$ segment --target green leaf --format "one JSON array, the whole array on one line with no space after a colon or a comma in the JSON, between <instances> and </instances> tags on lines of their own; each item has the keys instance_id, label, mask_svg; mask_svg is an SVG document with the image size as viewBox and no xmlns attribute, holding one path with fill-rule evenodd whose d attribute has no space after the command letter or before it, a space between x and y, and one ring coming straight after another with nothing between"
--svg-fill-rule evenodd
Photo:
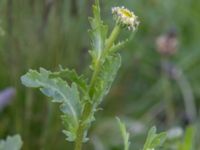
<instances>
[{"instance_id":1,"label":"green leaf","mask_svg":"<svg viewBox=\"0 0 200 150\"><path fill-rule=\"evenodd\" d=\"M148 135L146 141L144 145L143 150L155 149L156 148L162 145L166 138L166 133L164 132L157 134L156 133L156 127L153 127L149 130Z\"/></svg>"},{"instance_id":2,"label":"green leaf","mask_svg":"<svg viewBox=\"0 0 200 150\"><path fill-rule=\"evenodd\" d=\"M121 49L132 40L135 34L135 32L133 32L130 36L130 37L123 41L118 42L118 43L113 45L110 50L111 53L114 53Z\"/></svg>"},{"instance_id":3,"label":"green leaf","mask_svg":"<svg viewBox=\"0 0 200 150\"><path fill-rule=\"evenodd\" d=\"M38 72L34 70L29 70L29 72L20 78L22 82L25 86L35 88L39 88L42 93L47 96L51 98L53 103L54 102L61 103L60 109L63 113L65 117L64 122L67 122L68 126L65 127L72 136L67 138L69 139L67 140L73 141L75 140L76 130L77 132L80 116L81 116L82 108L80 101L79 94L76 83L72 83L71 87L69 86L67 82L58 77L59 78L50 78L51 72L42 68L41 67L40 72Z\"/></svg>"},{"instance_id":4,"label":"green leaf","mask_svg":"<svg viewBox=\"0 0 200 150\"><path fill-rule=\"evenodd\" d=\"M121 133L123 138L124 144L124 150L129 150L130 145L130 141L129 140L130 134L127 132L125 124L121 122L119 118L116 118L118 122L118 124L120 128Z\"/></svg>"},{"instance_id":5,"label":"green leaf","mask_svg":"<svg viewBox=\"0 0 200 150\"><path fill-rule=\"evenodd\" d=\"M94 14L93 18L89 18L89 19L91 26L92 29L89 31L91 38L92 44L91 42L92 47L92 51L91 49L90 53L91 54L93 63L92 68L94 68L94 65L99 61L105 46L105 42L108 30L108 28L103 22L101 19L100 12L99 2L100 1L96 0L96 4L93 7L93 14Z\"/></svg>"},{"instance_id":6,"label":"green leaf","mask_svg":"<svg viewBox=\"0 0 200 150\"><path fill-rule=\"evenodd\" d=\"M190 126L188 127L187 127L183 142L180 144L180 146L179 150L192 150L194 146L193 147L194 143L195 134L195 130L194 126Z\"/></svg>"},{"instance_id":7,"label":"green leaf","mask_svg":"<svg viewBox=\"0 0 200 150\"><path fill-rule=\"evenodd\" d=\"M159 134L155 137L151 143L151 148L155 148L162 145L163 141L164 142L166 138L166 133L161 133Z\"/></svg>"},{"instance_id":8,"label":"green leaf","mask_svg":"<svg viewBox=\"0 0 200 150\"><path fill-rule=\"evenodd\" d=\"M116 43L118 44L113 45L111 49L110 48L110 52L114 53L115 52L123 48L129 41L127 38L126 40Z\"/></svg>"},{"instance_id":9,"label":"green leaf","mask_svg":"<svg viewBox=\"0 0 200 150\"><path fill-rule=\"evenodd\" d=\"M150 148L151 143L154 138L155 138L156 134L156 127L152 127L149 131L147 137L143 150L148 150L146 149Z\"/></svg>"},{"instance_id":10,"label":"green leaf","mask_svg":"<svg viewBox=\"0 0 200 150\"><path fill-rule=\"evenodd\" d=\"M108 56L105 61L102 68L101 68L98 79L97 80L95 86L93 99L97 102L97 105L101 102L104 97L109 91L118 71L121 64L121 58L119 54L116 54L112 56Z\"/></svg>"},{"instance_id":11,"label":"green leaf","mask_svg":"<svg viewBox=\"0 0 200 150\"><path fill-rule=\"evenodd\" d=\"M20 136L19 135L16 135L12 136L8 136L6 140L0 140L0 150L20 150L22 146L23 143Z\"/></svg>"},{"instance_id":12,"label":"green leaf","mask_svg":"<svg viewBox=\"0 0 200 150\"><path fill-rule=\"evenodd\" d=\"M79 76L76 72L75 70L69 70L68 68L64 69L60 66L60 70L58 72L54 72L50 74L50 78L56 78L58 77L70 80L71 82L75 82L79 87L83 93L86 93L88 88L87 81L87 80L83 75Z\"/></svg>"}]
</instances>

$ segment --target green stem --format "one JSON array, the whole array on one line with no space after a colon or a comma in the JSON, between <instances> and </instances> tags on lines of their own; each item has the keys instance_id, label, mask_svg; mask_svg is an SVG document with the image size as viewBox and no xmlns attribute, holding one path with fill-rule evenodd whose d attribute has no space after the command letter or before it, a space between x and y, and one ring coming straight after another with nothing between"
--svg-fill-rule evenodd
<instances>
[{"instance_id":1,"label":"green stem","mask_svg":"<svg viewBox=\"0 0 200 150\"><path fill-rule=\"evenodd\" d=\"M77 137L75 143L75 150L81 150L82 148L82 144L84 136L84 133L87 126L86 126L85 122L89 115L91 114L92 110L92 104L88 102L88 104L87 102L84 108L81 120L79 124L79 127L77 133Z\"/></svg>"},{"instance_id":2,"label":"green stem","mask_svg":"<svg viewBox=\"0 0 200 150\"><path fill-rule=\"evenodd\" d=\"M76 140L75 146L75 150L81 150L82 148L82 142L84 134L84 127L81 125L80 125L77 132L78 132L78 134Z\"/></svg>"},{"instance_id":3,"label":"green stem","mask_svg":"<svg viewBox=\"0 0 200 150\"><path fill-rule=\"evenodd\" d=\"M105 44L105 48L102 53L99 59L99 61L98 59L95 65L95 69L93 74L91 80L89 88L89 94L90 96L93 95L92 90L94 85L100 69L101 67L101 63L100 63L102 59L104 59L109 51L112 47L119 34L121 29L120 26L116 25L115 26L109 38L107 39Z\"/></svg>"},{"instance_id":4,"label":"green stem","mask_svg":"<svg viewBox=\"0 0 200 150\"><path fill-rule=\"evenodd\" d=\"M115 25L115 26L110 36L106 41L106 44L104 52L107 51L113 46L114 42L118 36L120 32L121 28L119 25Z\"/></svg>"},{"instance_id":5,"label":"green stem","mask_svg":"<svg viewBox=\"0 0 200 150\"><path fill-rule=\"evenodd\" d=\"M91 79L88 92L91 100L94 94L94 90L95 82L98 76L102 63L101 63L105 58L108 53L110 48L113 46L114 42L117 38L119 34L120 30L120 27L117 25L116 25L113 30L110 36L106 41L105 45L105 49L102 52L101 56L100 57L96 62L93 74L91 78ZM91 114L93 110L93 106L94 107L92 103L88 101L85 106L83 112L79 125L79 127L77 133L77 137L75 143L75 150L81 150L82 148L82 144L84 136L85 129L87 128L87 125L85 125L85 122Z\"/></svg>"}]
</instances>

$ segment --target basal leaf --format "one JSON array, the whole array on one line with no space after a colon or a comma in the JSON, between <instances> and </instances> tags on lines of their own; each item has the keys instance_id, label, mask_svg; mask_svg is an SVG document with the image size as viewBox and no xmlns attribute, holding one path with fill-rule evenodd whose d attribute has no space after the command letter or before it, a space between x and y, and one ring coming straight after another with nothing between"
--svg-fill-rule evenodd
<instances>
[{"instance_id":1,"label":"basal leaf","mask_svg":"<svg viewBox=\"0 0 200 150\"><path fill-rule=\"evenodd\" d=\"M147 150L154 149L162 145L166 138L166 133L164 132L157 134L156 131L156 127L153 127L149 130L146 141L144 145L143 150Z\"/></svg>"},{"instance_id":2,"label":"basal leaf","mask_svg":"<svg viewBox=\"0 0 200 150\"><path fill-rule=\"evenodd\" d=\"M120 129L124 142L124 150L129 150L130 144L129 138L130 134L127 132L125 124L121 122L119 118L117 118L117 119Z\"/></svg>"},{"instance_id":3,"label":"basal leaf","mask_svg":"<svg viewBox=\"0 0 200 150\"><path fill-rule=\"evenodd\" d=\"M12 136L8 136L6 140L0 140L0 150L20 150L22 146L23 143L20 136L19 135L16 135Z\"/></svg>"},{"instance_id":4,"label":"basal leaf","mask_svg":"<svg viewBox=\"0 0 200 150\"><path fill-rule=\"evenodd\" d=\"M187 127L184 138L182 143L180 143L180 146L178 150L193 150L194 149L194 145L195 133L195 127L191 125L192 126Z\"/></svg>"},{"instance_id":5,"label":"basal leaf","mask_svg":"<svg viewBox=\"0 0 200 150\"><path fill-rule=\"evenodd\" d=\"M163 133L157 134L155 138L153 139L151 143L150 148L155 148L162 145L166 138L166 134L164 131Z\"/></svg>"},{"instance_id":6,"label":"basal leaf","mask_svg":"<svg viewBox=\"0 0 200 150\"><path fill-rule=\"evenodd\" d=\"M39 88L42 93L47 96L51 98L53 102L56 102L61 103L60 109L66 117L65 119L67 119L68 127L66 127L69 131L71 134L76 135L76 133L78 126L80 115L81 115L82 107L80 103L79 93L77 87L76 83L72 83L71 87L67 84L68 83L60 78L52 78L48 77L53 73L42 68L41 67L40 72L38 72L34 70L29 70L29 72L23 76L21 78L22 83L26 86L28 87ZM74 137L68 137L69 139L73 140L76 138Z\"/></svg>"},{"instance_id":7,"label":"basal leaf","mask_svg":"<svg viewBox=\"0 0 200 150\"><path fill-rule=\"evenodd\" d=\"M147 137L143 150L148 150L146 149L150 148L151 143L155 137L156 135L156 127L152 127L149 131Z\"/></svg>"}]
</instances>

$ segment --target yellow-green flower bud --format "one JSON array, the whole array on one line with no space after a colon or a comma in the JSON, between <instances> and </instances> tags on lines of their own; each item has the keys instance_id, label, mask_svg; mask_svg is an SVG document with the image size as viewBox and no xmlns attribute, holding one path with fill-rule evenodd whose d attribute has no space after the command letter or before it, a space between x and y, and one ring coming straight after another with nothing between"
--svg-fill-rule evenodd
<instances>
[{"instance_id":1,"label":"yellow-green flower bud","mask_svg":"<svg viewBox=\"0 0 200 150\"><path fill-rule=\"evenodd\" d=\"M139 24L138 17L131 11L122 6L123 7L114 7L112 8L112 12L113 16L116 21L118 25L124 28L128 28L128 30L133 30L133 31L137 28Z\"/></svg>"}]
</instances>

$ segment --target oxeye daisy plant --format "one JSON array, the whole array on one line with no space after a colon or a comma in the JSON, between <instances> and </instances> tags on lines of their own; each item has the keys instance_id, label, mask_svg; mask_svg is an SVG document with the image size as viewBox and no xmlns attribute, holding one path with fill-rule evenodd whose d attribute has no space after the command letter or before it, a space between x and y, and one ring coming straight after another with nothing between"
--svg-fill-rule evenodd
<instances>
[{"instance_id":1,"label":"oxeye daisy plant","mask_svg":"<svg viewBox=\"0 0 200 150\"><path fill-rule=\"evenodd\" d=\"M91 72L91 76L88 77L83 74L82 75L78 75L75 70L71 70L67 68L62 68L60 65L60 70L56 72L52 72L47 70L43 68L40 68L39 71L30 69L26 74L21 77L21 80L24 85L28 87L37 88L45 95L52 99L52 102L60 103L60 109L62 113L61 117L64 127L63 132L66 136L66 139L75 143L74 150L81 150L84 142L88 141L87 134L92 122L95 120L94 116L97 111L99 106L104 98L109 92L111 86L116 76L121 64L121 57L118 51L129 41L132 36L123 41L117 41L120 33L124 28L130 31L130 35L135 32L139 24L138 18L133 12L129 10L124 7L113 7L112 12L115 23L115 25L112 31L108 37L108 26L104 24L101 18L100 12L99 1L97 0L93 8L93 17L89 19L91 26L89 33L91 38L91 48L88 53L91 55L92 61L90 65ZM128 138L129 136L125 129L125 125L119 121L120 127L126 144L125 149L128 150L129 145Z\"/></svg>"}]
</instances>

